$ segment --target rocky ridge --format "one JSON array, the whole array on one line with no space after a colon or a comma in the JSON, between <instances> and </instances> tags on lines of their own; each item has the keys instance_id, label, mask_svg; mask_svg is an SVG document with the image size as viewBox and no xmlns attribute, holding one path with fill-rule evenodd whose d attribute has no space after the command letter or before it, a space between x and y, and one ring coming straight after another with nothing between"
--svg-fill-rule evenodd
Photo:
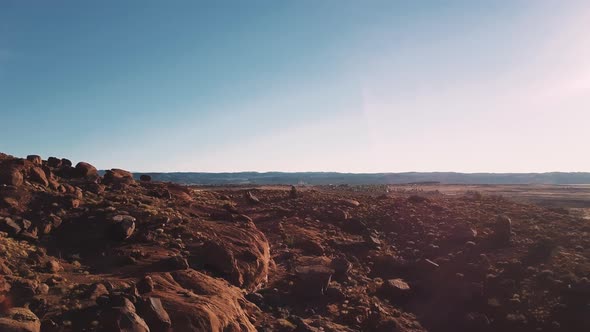
<instances>
[{"instance_id":1,"label":"rocky ridge","mask_svg":"<svg viewBox=\"0 0 590 332\"><path fill-rule=\"evenodd\" d=\"M433 193L421 195L391 194L381 190L345 191L290 187L260 188L219 187L211 188L190 187L152 181L148 175L136 181L130 172L112 168L101 177L93 165L82 162L75 164L66 159L32 155L22 159L0 153L0 331L493 331L589 331L590 274L588 222L558 211L473 193L457 198Z\"/></svg>"}]
</instances>

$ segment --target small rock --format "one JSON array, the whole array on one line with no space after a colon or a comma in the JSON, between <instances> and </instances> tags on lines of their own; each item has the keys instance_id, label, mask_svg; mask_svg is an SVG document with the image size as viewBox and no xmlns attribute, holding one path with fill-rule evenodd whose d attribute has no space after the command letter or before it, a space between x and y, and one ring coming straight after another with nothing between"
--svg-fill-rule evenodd
<instances>
[{"instance_id":1,"label":"small rock","mask_svg":"<svg viewBox=\"0 0 590 332\"><path fill-rule=\"evenodd\" d=\"M352 199L341 199L340 202L345 205L351 207L357 207L361 204L357 201Z\"/></svg>"},{"instance_id":2,"label":"small rock","mask_svg":"<svg viewBox=\"0 0 590 332\"><path fill-rule=\"evenodd\" d=\"M74 209L79 207L81 202L79 201L81 200L73 198L68 200L68 207L73 208L75 208Z\"/></svg>"},{"instance_id":3,"label":"small rock","mask_svg":"<svg viewBox=\"0 0 590 332\"><path fill-rule=\"evenodd\" d=\"M103 283L96 283L92 285L91 285L86 294L87 299L96 300L100 297L104 295L108 295L110 293L109 292Z\"/></svg>"},{"instance_id":4,"label":"small rock","mask_svg":"<svg viewBox=\"0 0 590 332\"><path fill-rule=\"evenodd\" d=\"M260 200L255 196L248 190L246 190L244 196L249 203L256 204L260 203Z\"/></svg>"},{"instance_id":5,"label":"small rock","mask_svg":"<svg viewBox=\"0 0 590 332\"><path fill-rule=\"evenodd\" d=\"M411 291L410 286L403 280L398 278L396 279L390 279L385 282L384 283L379 290L382 295L394 302L399 303L405 301L408 297Z\"/></svg>"},{"instance_id":6,"label":"small rock","mask_svg":"<svg viewBox=\"0 0 590 332\"><path fill-rule=\"evenodd\" d=\"M332 260L331 265L331 266L334 270L336 276L346 276L349 272L352 267L352 265L346 258L342 257L337 257Z\"/></svg>"},{"instance_id":7,"label":"small rock","mask_svg":"<svg viewBox=\"0 0 590 332\"><path fill-rule=\"evenodd\" d=\"M22 229L19 225L10 218L0 218L0 231L6 232L7 233L12 236L16 235L20 233Z\"/></svg>"},{"instance_id":8,"label":"small rock","mask_svg":"<svg viewBox=\"0 0 590 332\"><path fill-rule=\"evenodd\" d=\"M154 288L154 284L153 279L149 276L144 276L137 284L137 288L139 293L142 294L151 292Z\"/></svg>"},{"instance_id":9,"label":"small rock","mask_svg":"<svg viewBox=\"0 0 590 332\"><path fill-rule=\"evenodd\" d=\"M289 197L293 199L298 197L298 192L296 187L295 186L291 186Z\"/></svg>"},{"instance_id":10,"label":"small rock","mask_svg":"<svg viewBox=\"0 0 590 332\"><path fill-rule=\"evenodd\" d=\"M63 270L63 268L57 260L51 259L46 263L46 270L51 273L56 273L62 270Z\"/></svg>"},{"instance_id":11,"label":"small rock","mask_svg":"<svg viewBox=\"0 0 590 332\"><path fill-rule=\"evenodd\" d=\"M45 283L41 283L37 289L40 294L48 294L50 287Z\"/></svg>"},{"instance_id":12,"label":"small rock","mask_svg":"<svg viewBox=\"0 0 590 332\"><path fill-rule=\"evenodd\" d=\"M189 268L189 266L188 261L184 258L180 256L174 256L165 260L165 265L168 269L173 270L184 270Z\"/></svg>"}]
</instances>

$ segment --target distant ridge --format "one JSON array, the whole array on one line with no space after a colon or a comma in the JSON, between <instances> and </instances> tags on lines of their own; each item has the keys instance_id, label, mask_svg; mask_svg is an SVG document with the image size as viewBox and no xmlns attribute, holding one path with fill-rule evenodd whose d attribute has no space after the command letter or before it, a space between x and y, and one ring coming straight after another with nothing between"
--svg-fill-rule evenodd
<instances>
[{"instance_id":1,"label":"distant ridge","mask_svg":"<svg viewBox=\"0 0 590 332\"><path fill-rule=\"evenodd\" d=\"M308 184L312 185L341 184L401 184L424 183L460 184L590 184L590 172L560 172L538 173L468 173L446 172L415 172L393 173L349 173L327 172L265 172L207 173L198 172L142 173L136 172L135 175L138 179L141 174L147 174L157 181L166 181L185 184L206 185L251 184L267 185L272 184Z\"/></svg>"}]
</instances>

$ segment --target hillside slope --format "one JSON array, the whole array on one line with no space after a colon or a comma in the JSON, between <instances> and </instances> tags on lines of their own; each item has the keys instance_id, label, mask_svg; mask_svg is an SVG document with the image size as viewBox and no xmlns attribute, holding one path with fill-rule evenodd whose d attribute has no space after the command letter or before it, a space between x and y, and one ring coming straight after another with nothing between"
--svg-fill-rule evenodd
<instances>
[{"instance_id":1,"label":"hillside slope","mask_svg":"<svg viewBox=\"0 0 590 332\"><path fill-rule=\"evenodd\" d=\"M0 154L0 331L427 331L586 331L590 329L590 243L588 222L558 211L475 193L452 197L434 193L422 196L387 193L378 190L346 191L305 188L250 189L221 187L211 190L145 180L136 182L130 172L114 169L101 176L91 164L78 163L74 168L68 160L30 156L25 160Z\"/></svg>"}]
</instances>

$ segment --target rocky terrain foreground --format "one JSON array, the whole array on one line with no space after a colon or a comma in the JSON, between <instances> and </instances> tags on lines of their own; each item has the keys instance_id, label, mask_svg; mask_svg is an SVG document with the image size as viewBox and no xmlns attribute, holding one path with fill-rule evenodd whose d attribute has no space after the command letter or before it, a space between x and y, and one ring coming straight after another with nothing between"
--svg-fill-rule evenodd
<instances>
[{"instance_id":1,"label":"rocky terrain foreground","mask_svg":"<svg viewBox=\"0 0 590 332\"><path fill-rule=\"evenodd\" d=\"M440 194L408 195L377 190L353 190L349 187L271 188L216 187L207 189L154 182L147 175L137 182L128 171L114 169L101 176L91 164L50 157L46 160L34 155L22 159L0 154L0 331L224 331L590 331L590 223L559 209L548 209L472 192L454 198Z\"/></svg>"}]
</instances>

